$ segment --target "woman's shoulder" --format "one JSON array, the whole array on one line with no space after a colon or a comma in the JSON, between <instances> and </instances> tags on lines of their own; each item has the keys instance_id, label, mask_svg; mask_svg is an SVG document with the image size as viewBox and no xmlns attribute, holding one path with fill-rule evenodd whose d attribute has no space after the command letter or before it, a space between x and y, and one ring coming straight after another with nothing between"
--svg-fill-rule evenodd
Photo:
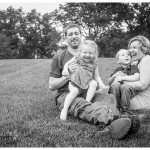
<instances>
[{"instance_id":1,"label":"woman's shoulder","mask_svg":"<svg viewBox=\"0 0 150 150\"><path fill-rule=\"evenodd\" d=\"M143 57L139 64L139 68L140 66L145 67L150 65L150 55L145 55L147 56Z\"/></svg>"},{"instance_id":2,"label":"woman's shoulder","mask_svg":"<svg viewBox=\"0 0 150 150\"><path fill-rule=\"evenodd\" d=\"M146 55L142 60L141 62L144 62L142 63L146 62L150 62L150 55Z\"/></svg>"},{"instance_id":3,"label":"woman's shoulder","mask_svg":"<svg viewBox=\"0 0 150 150\"><path fill-rule=\"evenodd\" d=\"M143 58L147 59L150 59L150 55L147 55Z\"/></svg>"}]
</instances>

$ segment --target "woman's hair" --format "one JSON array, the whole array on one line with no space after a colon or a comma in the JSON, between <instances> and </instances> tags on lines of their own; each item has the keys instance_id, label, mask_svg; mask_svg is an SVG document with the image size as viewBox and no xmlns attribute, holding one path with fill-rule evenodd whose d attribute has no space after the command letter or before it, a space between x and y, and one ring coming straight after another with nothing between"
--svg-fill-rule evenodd
<instances>
[{"instance_id":1,"label":"woman's hair","mask_svg":"<svg viewBox=\"0 0 150 150\"><path fill-rule=\"evenodd\" d=\"M82 34L81 27L77 24L70 24L64 29L64 33L65 37L67 34L67 30L73 28L78 28L81 35L81 32Z\"/></svg>"},{"instance_id":2,"label":"woman's hair","mask_svg":"<svg viewBox=\"0 0 150 150\"><path fill-rule=\"evenodd\" d=\"M82 40L80 47L80 48L84 45L89 45L87 46L91 47L95 49L95 58L98 58L98 50L96 49L98 49L97 45L94 41L90 40ZM81 48L80 52L82 50Z\"/></svg>"},{"instance_id":3,"label":"woman's hair","mask_svg":"<svg viewBox=\"0 0 150 150\"><path fill-rule=\"evenodd\" d=\"M131 39L130 40L128 46L128 50L132 42L137 41L139 41L140 42L141 50L143 53L144 54L150 54L150 41L145 37L141 35L135 37Z\"/></svg>"}]
</instances>

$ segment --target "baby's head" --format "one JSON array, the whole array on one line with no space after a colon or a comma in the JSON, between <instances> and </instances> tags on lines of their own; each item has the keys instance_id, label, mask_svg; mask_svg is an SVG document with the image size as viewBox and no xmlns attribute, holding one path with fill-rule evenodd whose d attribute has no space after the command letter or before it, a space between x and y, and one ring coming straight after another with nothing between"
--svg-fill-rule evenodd
<instances>
[{"instance_id":1,"label":"baby's head","mask_svg":"<svg viewBox=\"0 0 150 150\"><path fill-rule=\"evenodd\" d=\"M94 41L88 40L83 40L80 46L80 56L83 60L84 58L84 61L89 62L93 59L98 57L97 46L97 45Z\"/></svg>"},{"instance_id":2,"label":"baby's head","mask_svg":"<svg viewBox=\"0 0 150 150\"><path fill-rule=\"evenodd\" d=\"M120 49L117 53L116 56L117 62L122 66L129 66L127 65L131 64L131 56L128 50L124 49Z\"/></svg>"}]
</instances>

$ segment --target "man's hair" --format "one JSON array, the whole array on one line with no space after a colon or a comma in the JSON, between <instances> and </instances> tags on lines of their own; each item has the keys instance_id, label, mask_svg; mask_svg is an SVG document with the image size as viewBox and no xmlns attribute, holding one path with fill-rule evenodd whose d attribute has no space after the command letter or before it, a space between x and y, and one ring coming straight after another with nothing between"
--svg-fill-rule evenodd
<instances>
[{"instance_id":1,"label":"man's hair","mask_svg":"<svg viewBox=\"0 0 150 150\"><path fill-rule=\"evenodd\" d=\"M78 24L70 24L65 28L64 33L65 37L67 35L67 31L68 29L75 28L75 27L78 28L80 33L82 33L81 28Z\"/></svg>"},{"instance_id":2,"label":"man's hair","mask_svg":"<svg viewBox=\"0 0 150 150\"><path fill-rule=\"evenodd\" d=\"M84 45L89 45L87 46L91 47L95 49L95 56L97 59L98 55L98 47L96 43L94 41L90 40L82 40L80 48ZM81 48L80 52L82 50Z\"/></svg>"}]
</instances>

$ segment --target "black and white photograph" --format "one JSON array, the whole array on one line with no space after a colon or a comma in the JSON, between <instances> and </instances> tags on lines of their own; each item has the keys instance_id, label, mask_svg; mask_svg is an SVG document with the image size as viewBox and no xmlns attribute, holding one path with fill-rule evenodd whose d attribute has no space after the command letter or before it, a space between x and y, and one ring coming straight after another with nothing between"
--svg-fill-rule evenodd
<instances>
[{"instance_id":1,"label":"black and white photograph","mask_svg":"<svg viewBox=\"0 0 150 150\"><path fill-rule=\"evenodd\" d=\"M150 2L146 1L72 1L56 1L38 0L28 1L8 0L4 1L0 0L0 147L3 148L101 148L150 148Z\"/></svg>"}]
</instances>

